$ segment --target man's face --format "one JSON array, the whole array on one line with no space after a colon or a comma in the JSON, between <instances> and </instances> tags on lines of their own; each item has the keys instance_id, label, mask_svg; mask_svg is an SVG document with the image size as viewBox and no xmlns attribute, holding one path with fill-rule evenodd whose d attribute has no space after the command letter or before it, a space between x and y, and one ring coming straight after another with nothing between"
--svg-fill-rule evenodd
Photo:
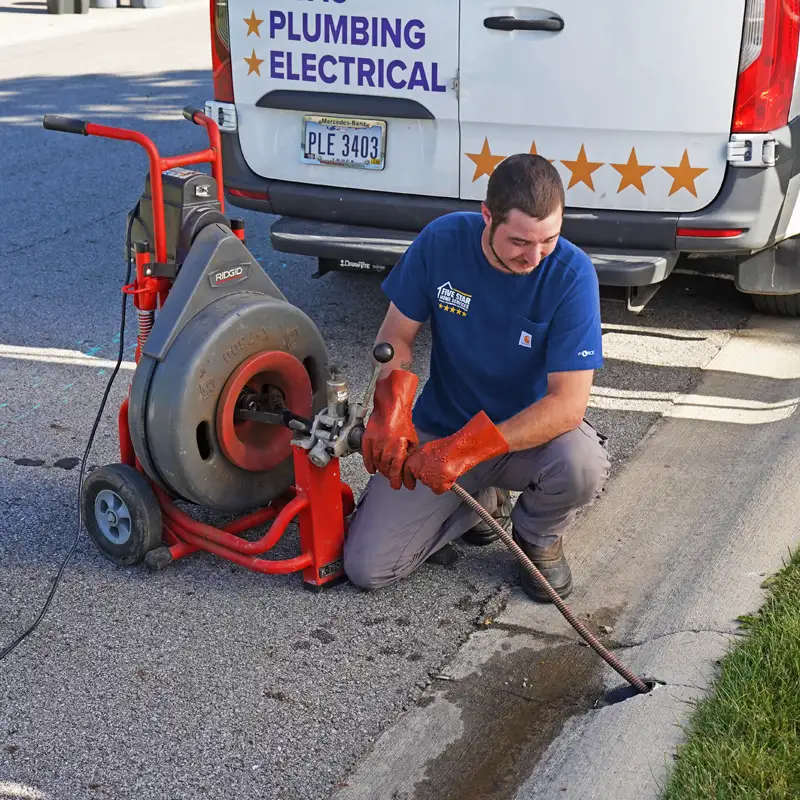
<instances>
[{"instance_id":1,"label":"man's face","mask_svg":"<svg viewBox=\"0 0 800 800\"><path fill-rule=\"evenodd\" d=\"M493 229L491 215L484 203L482 210L483 217L487 227L485 235L491 253L504 271L518 275L526 275L531 273L547 255L555 249L561 230L563 215L560 209L543 220L537 220L516 209L512 210L505 221Z\"/></svg>"}]
</instances>

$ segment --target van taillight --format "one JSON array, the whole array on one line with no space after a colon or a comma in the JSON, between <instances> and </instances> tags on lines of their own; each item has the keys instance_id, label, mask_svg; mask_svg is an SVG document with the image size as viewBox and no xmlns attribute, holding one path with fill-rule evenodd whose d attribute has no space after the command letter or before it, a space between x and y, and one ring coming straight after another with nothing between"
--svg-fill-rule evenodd
<instances>
[{"instance_id":1,"label":"van taillight","mask_svg":"<svg viewBox=\"0 0 800 800\"><path fill-rule=\"evenodd\" d=\"M230 39L228 13L228 0L210 0L211 43L212 59L212 71L214 91L214 99L223 102L234 102L230 45Z\"/></svg>"},{"instance_id":2,"label":"van taillight","mask_svg":"<svg viewBox=\"0 0 800 800\"><path fill-rule=\"evenodd\" d=\"M745 17L732 132L767 132L787 124L793 90L800 32L800 0L746 0Z\"/></svg>"}]
</instances>

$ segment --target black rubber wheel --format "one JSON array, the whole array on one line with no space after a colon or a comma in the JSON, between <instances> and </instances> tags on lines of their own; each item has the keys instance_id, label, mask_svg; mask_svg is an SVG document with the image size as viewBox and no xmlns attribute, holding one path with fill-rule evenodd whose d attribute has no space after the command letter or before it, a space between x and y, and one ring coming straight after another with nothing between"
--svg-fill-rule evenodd
<instances>
[{"instance_id":1,"label":"black rubber wheel","mask_svg":"<svg viewBox=\"0 0 800 800\"><path fill-rule=\"evenodd\" d=\"M791 317L800 317L800 294L795 294L791 295L751 295L755 308L762 313L778 316Z\"/></svg>"},{"instance_id":2,"label":"black rubber wheel","mask_svg":"<svg viewBox=\"0 0 800 800\"><path fill-rule=\"evenodd\" d=\"M160 546L162 542L162 519L161 510L155 495L146 478L138 470L123 464L110 464L93 471L85 480L82 491L82 505L84 524L99 550L110 560L120 566L129 566L140 562L149 551Z\"/></svg>"}]
</instances>

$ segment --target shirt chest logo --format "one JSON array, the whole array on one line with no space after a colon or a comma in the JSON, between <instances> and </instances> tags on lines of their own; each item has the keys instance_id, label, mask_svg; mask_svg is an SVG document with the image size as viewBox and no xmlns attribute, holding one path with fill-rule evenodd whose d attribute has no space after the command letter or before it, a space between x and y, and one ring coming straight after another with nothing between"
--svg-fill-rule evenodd
<instances>
[{"instance_id":1,"label":"shirt chest logo","mask_svg":"<svg viewBox=\"0 0 800 800\"><path fill-rule=\"evenodd\" d=\"M438 306L440 310L460 316L464 317L468 314L472 296L453 288L449 281L437 288L437 294Z\"/></svg>"},{"instance_id":2,"label":"shirt chest logo","mask_svg":"<svg viewBox=\"0 0 800 800\"><path fill-rule=\"evenodd\" d=\"M519 346L530 348L532 347L532 335L526 331L522 331L520 335Z\"/></svg>"}]
</instances>

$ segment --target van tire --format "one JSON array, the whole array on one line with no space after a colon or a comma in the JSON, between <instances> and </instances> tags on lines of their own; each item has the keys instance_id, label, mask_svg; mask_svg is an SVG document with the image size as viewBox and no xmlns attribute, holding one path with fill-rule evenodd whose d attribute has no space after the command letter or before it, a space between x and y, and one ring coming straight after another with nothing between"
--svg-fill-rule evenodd
<instances>
[{"instance_id":1,"label":"van tire","mask_svg":"<svg viewBox=\"0 0 800 800\"><path fill-rule=\"evenodd\" d=\"M751 295L754 306L760 312L777 316L790 317L800 317L800 293L789 295L761 295L757 294Z\"/></svg>"}]
</instances>

